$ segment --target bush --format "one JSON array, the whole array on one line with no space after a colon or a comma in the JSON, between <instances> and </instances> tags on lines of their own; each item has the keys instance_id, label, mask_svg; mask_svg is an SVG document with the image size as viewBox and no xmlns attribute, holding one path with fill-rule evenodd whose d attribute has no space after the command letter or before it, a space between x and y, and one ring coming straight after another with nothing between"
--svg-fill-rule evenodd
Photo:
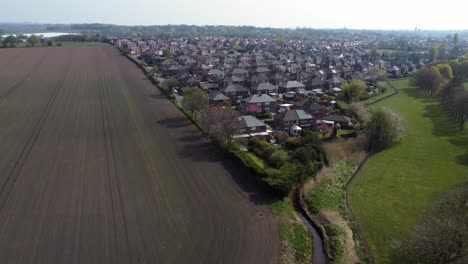
<instances>
[{"instance_id":1,"label":"bush","mask_svg":"<svg viewBox=\"0 0 468 264\"><path fill-rule=\"evenodd\" d=\"M368 125L367 134L369 140L368 145L368 149L371 151L379 151L384 149L390 146L401 138L405 132L405 128L403 124L402 118L389 109L377 109L372 112L371 118Z\"/></svg>"},{"instance_id":2,"label":"bush","mask_svg":"<svg viewBox=\"0 0 468 264\"><path fill-rule=\"evenodd\" d=\"M288 195L293 188L299 183L301 183L304 179L304 168L301 164L295 163L284 163L279 170L275 169L271 169L267 170L267 176L265 182L274 190L279 194L284 196Z\"/></svg>"},{"instance_id":3,"label":"bush","mask_svg":"<svg viewBox=\"0 0 468 264\"><path fill-rule=\"evenodd\" d=\"M268 160L270 164L277 168L279 168L289 160L289 156L287 151L280 149L275 149L271 154Z\"/></svg>"},{"instance_id":4,"label":"bush","mask_svg":"<svg viewBox=\"0 0 468 264\"><path fill-rule=\"evenodd\" d=\"M366 93L367 94L362 94L359 98L360 101L362 101L366 100L370 98L370 95Z\"/></svg>"},{"instance_id":5,"label":"bush","mask_svg":"<svg viewBox=\"0 0 468 264\"><path fill-rule=\"evenodd\" d=\"M299 137L292 137L288 138L285 144L286 148L293 150L301 146L301 138Z\"/></svg>"}]
</instances>

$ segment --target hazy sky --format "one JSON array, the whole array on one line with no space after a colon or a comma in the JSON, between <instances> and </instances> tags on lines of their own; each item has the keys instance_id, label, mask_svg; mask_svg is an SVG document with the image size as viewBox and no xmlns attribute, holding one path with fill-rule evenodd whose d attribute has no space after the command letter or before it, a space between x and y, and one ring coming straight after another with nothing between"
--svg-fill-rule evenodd
<instances>
[{"instance_id":1,"label":"hazy sky","mask_svg":"<svg viewBox=\"0 0 468 264\"><path fill-rule=\"evenodd\" d=\"M363 0L245 0L197 0L193 1L183 0L67 0L0 0L0 22L73 23L107 23L131 25L188 24L205 25L248 25L272 27L288 27L341 28L345 26L349 28L384 29L412 29L416 27L424 29L468 29L468 1L458 0L434 1L410 0L389 0L385 1Z\"/></svg>"}]
</instances>

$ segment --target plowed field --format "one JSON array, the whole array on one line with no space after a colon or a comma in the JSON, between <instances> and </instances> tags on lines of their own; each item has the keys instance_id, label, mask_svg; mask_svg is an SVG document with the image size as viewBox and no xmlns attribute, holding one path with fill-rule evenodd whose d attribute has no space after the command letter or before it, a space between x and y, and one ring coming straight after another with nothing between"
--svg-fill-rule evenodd
<instances>
[{"instance_id":1,"label":"plowed field","mask_svg":"<svg viewBox=\"0 0 468 264\"><path fill-rule=\"evenodd\" d=\"M138 68L110 46L99 47L8 49L0 49L0 263L92 264L141 263L276 263L278 258L278 234L271 212L247 180L251 175L237 163L226 158L205 140L197 129L150 83Z\"/></svg>"}]
</instances>

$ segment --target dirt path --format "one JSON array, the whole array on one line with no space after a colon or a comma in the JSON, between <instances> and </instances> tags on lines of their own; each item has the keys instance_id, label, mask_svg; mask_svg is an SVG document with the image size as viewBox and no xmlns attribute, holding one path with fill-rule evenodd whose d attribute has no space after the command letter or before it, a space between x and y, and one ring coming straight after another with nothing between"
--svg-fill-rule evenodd
<instances>
[{"instance_id":1,"label":"dirt path","mask_svg":"<svg viewBox=\"0 0 468 264\"><path fill-rule=\"evenodd\" d=\"M275 223L268 208L247 180L251 175L237 163L226 158L205 140L200 133L145 77L138 68L110 47L48 49L46 59L35 67L42 56L35 53L21 54L19 60L31 55L30 63L13 63L19 73L9 77L9 85L0 87L3 90L29 76L0 103L0 148L3 154L0 163L0 262L6 263L278 263L278 236ZM41 53L43 49L29 49Z\"/></svg>"}]
</instances>

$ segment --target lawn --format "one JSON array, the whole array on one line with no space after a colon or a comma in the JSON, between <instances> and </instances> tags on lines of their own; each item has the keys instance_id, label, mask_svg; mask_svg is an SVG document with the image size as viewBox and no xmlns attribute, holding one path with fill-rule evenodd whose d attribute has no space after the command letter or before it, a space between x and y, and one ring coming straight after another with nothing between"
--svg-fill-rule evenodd
<instances>
[{"instance_id":1,"label":"lawn","mask_svg":"<svg viewBox=\"0 0 468 264\"><path fill-rule=\"evenodd\" d=\"M464 85L465 90L467 90L468 92L468 82L465 82Z\"/></svg>"},{"instance_id":2,"label":"lawn","mask_svg":"<svg viewBox=\"0 0 468 264\"><path fill-rule=\"evenodd\" d=\"M400 90L399 94L375 105L372 107L389 107L404 117L407 128L407 136L398 144L393 147L375 155L367 161L350 186L349 195L349 201L360 225L366 235L368 241L375 255L377 263L391 263L395 243L408 237L417 221L428 206L437 196L451 188L464 182L468 181L468 129L461 133L453 121L436 101L410 86L409 80L400 80L391 82Z\"/></svg>"}]
</instances>

